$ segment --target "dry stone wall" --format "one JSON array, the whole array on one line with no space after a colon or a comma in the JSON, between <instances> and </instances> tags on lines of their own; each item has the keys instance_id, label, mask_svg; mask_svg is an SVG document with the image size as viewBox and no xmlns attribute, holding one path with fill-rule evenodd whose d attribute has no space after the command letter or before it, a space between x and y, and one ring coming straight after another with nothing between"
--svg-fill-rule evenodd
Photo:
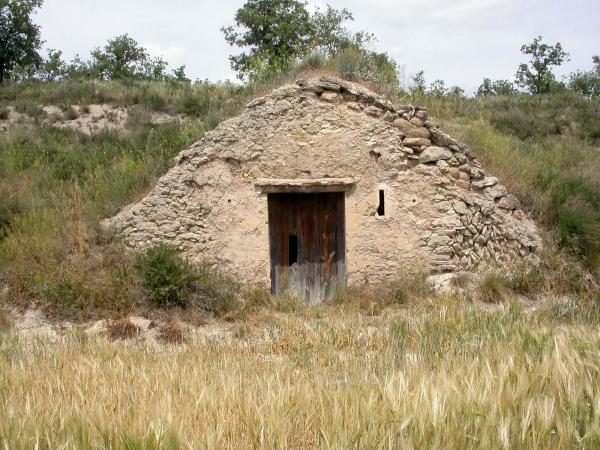
<instances>
[{"instance_id":1,"label":"dry stone wall","mask_svg":"<svg viewBox=\"0 0 600 450\"><path fill-rule=\"evenodd\" d=\"M504 264L523 258L534 258L541 245L534 222L521 210L519 202L496 178L486 173L468 149L443 132L429 119L425 110L411 105L398 106L357 84L326 77L318 79L297 81L249 103L241 115L226 121L176 158L176 164L144 199L105 221L105 225L119 232L132 248L142 248L164 242L175 246L192 259L204 258L215 261L248 281L267 281L269 276L267 197L255 184L257 179L335 178L354 177L358 182L346 195L347 264L349 283L389 277L408 266L423 265L435 271L471 269L490 264ZM385 192L386 212L382 218L377 213L379 190Z\"/></svg>"}]
</instances>

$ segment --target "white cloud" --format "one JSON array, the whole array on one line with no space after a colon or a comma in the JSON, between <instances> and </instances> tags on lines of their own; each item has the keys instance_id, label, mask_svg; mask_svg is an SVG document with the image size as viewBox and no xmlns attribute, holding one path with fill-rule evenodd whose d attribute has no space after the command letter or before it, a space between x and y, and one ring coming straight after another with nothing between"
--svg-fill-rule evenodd
<instances>
[{"instance_id":1,"label":"white cloud","mask_svg":"<svg viewBox=\"0 0 600 450\"><path fill-rule=\"evenodd\" d=\"M468 23L477 26L481 26L483 20L487 22L491 19L497 21L501 18L510 15L518 10L519 4L513 0L459 0L450 2L444 1L439 1L439 6L432 11L431 18L439 22L450 23L454 24L459 23L463 24ZM520 8L523 9L522 3Z\"/></svg>"},{"instance_id":2,"label":"white cloud","mask_svg":"<svg viewBox=\"0 0 600 450\"><path fill-rule=\"evenodd\" d=\"M172 67L174 67L185 64L186 58L186 49L180 46L172 46L164 47L160 45L151 43L144 43L143 46L147 49L149 54L154 57L161 57L167 61Z\"/></svg>"}]
</instances>

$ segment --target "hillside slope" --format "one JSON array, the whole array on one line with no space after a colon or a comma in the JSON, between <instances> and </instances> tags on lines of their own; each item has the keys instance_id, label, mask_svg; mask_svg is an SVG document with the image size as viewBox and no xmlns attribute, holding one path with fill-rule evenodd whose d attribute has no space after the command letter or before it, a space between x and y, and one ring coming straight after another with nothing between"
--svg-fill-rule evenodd
<instances>
[{"instance_id":1,"label":"hillside slope","mask_svg":"<svg viewBox=\"0 0 600 450\"><path fill-rule=\"evenodd\" d=\"M238 111L251 98L273 86L238 86L230 84L67 82L13 86L0 89L0 125L16 113L28 118L11 122L0 135L0 277L2 302L14 305L37 305L53 316L92 317L125 313L147 306L146 295L132 255L124 251L119 241L99 228L99 221L144 194L173 163L172 158L182 149L197 141L204 132ZM431 116L453 135L468 144L479 160L522 200L524 206L545 229L547 244L540 269L524 268L510 277L517 290L534 294L547 292L588 296L598 278L600 263L600 104L568 94L544 97L515 96L474 99L453 96L404 99L427 107ZM79 127L55 126L72 117L96 110L98 105L105 105L100 122L109 124L110 111L122 111L128 116L115 127L97 127L82 133ZM58 121L49 120L45 106L66 116ZM174 120L155 120L160 116Z\"/></svg>"}]
</instances>

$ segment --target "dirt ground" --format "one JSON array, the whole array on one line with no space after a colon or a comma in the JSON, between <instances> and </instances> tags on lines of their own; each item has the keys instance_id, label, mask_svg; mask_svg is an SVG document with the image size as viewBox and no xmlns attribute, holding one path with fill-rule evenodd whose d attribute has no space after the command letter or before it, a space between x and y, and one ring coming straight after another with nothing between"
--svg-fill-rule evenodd
<instances>
[{"instance_id":1,"label":"dirt ground","mask_svg":"<svg viewBox=\"0 0 600 450\"><path fill-rule=\"evenodd\" d=\"M173 122L182 122L185 118L180 115L170 115L166 113L154 112L147 112L136 108L118 107L108 104L93 104L84 106L72 105L72 111L67 112L56 106L39 106L45 113L37 119L37 124L62 128L68 128L87 135L91 135L104 131L124 131L128 122L135 113L143 115L142 119L150 123L159 124ZM19 125L28 127L36 125L36 119L26 114L16 111L15 106L8 106L8 117L0 122L0 132L6 132L12 127Z\"/></svg>"}]
</instances>

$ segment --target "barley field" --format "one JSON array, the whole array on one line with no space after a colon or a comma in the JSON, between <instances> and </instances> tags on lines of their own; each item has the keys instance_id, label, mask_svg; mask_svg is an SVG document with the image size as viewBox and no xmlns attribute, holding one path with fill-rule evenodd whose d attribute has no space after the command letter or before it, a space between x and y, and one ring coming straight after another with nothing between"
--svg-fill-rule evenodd
<instances>
[{"instance_id":1,"label":"barley field","mask_svg":"<svg viewBox=\"0 0 600 450\"><path fill-rule=\"evenodd\" d=\"M600 443L600 334L596 326L571 313L568 306L549 306L527 313L518 302L489 309L448 297L390 310L372 317L359 310L341 311L327 307L284 313L263 312L245 321L227 324L229 332L220 337L192 336L182 345L150 345L134 339L114 341L70 331L60 342L26 338L11 331L0 333L0 446L7 449L158 448L164 449L217 448L598 448Z\"/></svg>"}]
</instances>

